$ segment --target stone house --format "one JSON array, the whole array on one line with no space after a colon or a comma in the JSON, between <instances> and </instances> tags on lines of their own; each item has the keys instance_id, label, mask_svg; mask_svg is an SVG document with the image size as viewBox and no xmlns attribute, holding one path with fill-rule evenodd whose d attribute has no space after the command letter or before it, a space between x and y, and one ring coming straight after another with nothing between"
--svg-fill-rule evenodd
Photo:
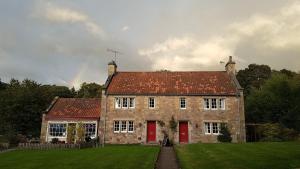
<instances>
[{"instance_id":1,"label":"stone house","mask_svg":"<svg viewBox=\"0 0 300 169\"><path fill-rule=\"evenodd\" d=\"M99 130L99 135L105 143L118 144L158 143L167 135L176 143L217 142L217 136L219 135L221 123L226 123L229 128L233 138L233 142L245 142L245 124L244 109L243 90L240 86L236 78L235 61L234 63L231 56L225 67L226 71L202 71L180 72L167 71L145 72L126 72L118 71L116 63L112 62L108 64L108 78L102 92L100 125Z\"/></svg>"},{"instance_id":2,"label":"stone house","mask_svg":"<svg viewBox=\"0 0 300 169\"><path fill-rule=\"evenodd\" d=\"M42 143L47 142L51 142L53 138L58 138L59 141L67 143L67 136L71 134L74 135L74 143L76 140L76 130L71 133L68 133L68 128L71 127L78 128L81 124L85 131L84 130L85 137L95 138L98 134L98 130L100 115L101 107L101 100L97 98L60 98L56 97L43 115L42 119L41 132L40 139Z\"/></svg>"},{"instance_id":3,"label":"stone house","mask_svg":"<svg viewBox=\"0 0 300 169\"><path fill-rule=\"evenodd\" d=\"M93 136L99 136L102 143L115 144L137 144L158 143L162 141L166 134L176 143L217 142L217 137L220 131L220 124L225 123L229 128L234 142L245 142L245 126L244 107L243 90L240 86L236 78L235 61L234 63L231 56L225 67L225 71L197 71L183 72L166 71L144 72L128 72L118 71L116 63L113 61L108 64L108 77L103 89L101 100L86 99L82 99L76 103L67 101L73 99L59 99L50 106L49 110L43 117L41 140L48 142L53 138L53 125L62 124L66 124L65 128L70 124L81 122L88 124L95 124ZM60 100L64 100L66 102L56 108ZM60 137L61 140L66 140L66 137ZM68 135L65 131L62 135ZM82 105L78 107L78 102Z\"/></svg>"}]
</instances>

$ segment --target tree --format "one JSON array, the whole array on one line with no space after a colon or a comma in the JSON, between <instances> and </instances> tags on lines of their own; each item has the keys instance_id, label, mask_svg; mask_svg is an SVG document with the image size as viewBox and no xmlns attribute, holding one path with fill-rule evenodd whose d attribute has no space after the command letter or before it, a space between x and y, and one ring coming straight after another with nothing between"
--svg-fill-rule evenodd
<instances>
[{"instance_id":1,"label":"tree","mask_svg":"<svg viewBox=\"0 0 300 169\"><path fill-rule=\"evenodd\" d=\"M228 125L222 124L221 123L220 130L220 136L219 134L217 138L219 142L231 142L232 140L232 138L229 130L227 126Z\"/></svg>"},{"instance_id":2,"label":"tree","mask_svg":"<svg viewBox=\"0 0 300 169\"><path fill-rule=\"evenodd\" d=\"M245 105L246 115L246 122L263 123L279 123L285 127L294 129L300 132L300 111L299 107L300 99L300 80L299 75L295 75L293 78L289 77L285 74L278 72L274 72L269 80L266 81L264 85L262 85L261 90L253 89L246 99Z\"/></svg>"},{"instance_id":3,"label":"tree","mask_svg":"<svg viewBox=\"0 0 300 169\"><path fill-rule=\"evenodd\" d=\"M77 96L75 97L84 98L100 98L101 96L101 85L94 83L89 83L83 82L85 83L82 83L80 88L77 93Z\"/></svg>"},{"instance_id":4,"label":"tree","mask_svg":"<svg viewBox=\"0 0 300 169\"><path fill-rule=\"evenodd\" d=\"M272 73L271 69L268 65L264 65L250 64L247 69L241 70L237 73L237 78L239 82L244 89L244 93L247 97L250 93L252 89L258 89L264 84L265 80L269 79L271 77L271 73Z\"/></svg>"}]
</instances>

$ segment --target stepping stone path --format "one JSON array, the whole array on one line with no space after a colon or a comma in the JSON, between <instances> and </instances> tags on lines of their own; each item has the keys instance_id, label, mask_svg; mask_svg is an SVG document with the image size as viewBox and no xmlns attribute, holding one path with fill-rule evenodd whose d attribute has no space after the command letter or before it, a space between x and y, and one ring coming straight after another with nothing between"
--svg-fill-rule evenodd
<instances>
[{"instance_id":1,"label":"stepping stone path","mask_svg":"<svg viewBox=\"0 0 300 169\"><path fill-rule=\"evenodd\" d=\"M173 147L162 147L160 152L156 166L156 169L179 169L179 165L176 156L176 154Z\"/></svg>"}]
</instances>

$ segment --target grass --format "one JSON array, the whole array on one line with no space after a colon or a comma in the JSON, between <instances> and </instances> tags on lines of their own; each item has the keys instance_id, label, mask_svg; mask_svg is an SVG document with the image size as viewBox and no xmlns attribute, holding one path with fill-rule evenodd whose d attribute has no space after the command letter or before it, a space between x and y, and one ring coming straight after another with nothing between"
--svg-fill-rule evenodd
<instances>
[{"instance_id":1,"label":"grass","mask_svg":"<svg viewBox=\"0 0 300 169\"><path fill-rule=\"evenodd\" d=\"M11 152L4 153L0 153L0 168L3 169L71 169L85 169L83 168L92 169L131 169L135 168L144 169L152 169L159 151L159 147L147 146L132 146L129 145L125 146L107 146L103 148L86 149L78 150L71 149L57 150L47 150L49 151L41 150L19 150Z\"/></svg>"},{"instance_id":2,"label":"grass","mask_svg":"<svg viewBox=\"0 0 300 169\"><path fill-rule=\"evenodd\" d=\"M293 169L300 168L300 142L277 142L267 143L256 143L234 144L199 144L181 145L176 147L176 150L179 160L182 169L250 169Z\"/></svg>"}]
</instances>

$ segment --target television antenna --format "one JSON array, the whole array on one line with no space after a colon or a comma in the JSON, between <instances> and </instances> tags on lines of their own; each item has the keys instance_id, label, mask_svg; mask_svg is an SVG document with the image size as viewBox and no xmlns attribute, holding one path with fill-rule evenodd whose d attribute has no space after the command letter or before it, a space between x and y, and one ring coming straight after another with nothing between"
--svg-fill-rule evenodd
<instances>
[{"instance_id":1,"label":"television antenna","mask_svg":"<svg viewBox=\"0 0 300 169\"><path fill-rule=\"evenodd\" d=\"M109 49L108 47L107 52L115 53L114 54L114 61L117 62L116 60L117 58L117 54L123 54L121 52L113 49Z\"/></svg>"}]
</instances>

